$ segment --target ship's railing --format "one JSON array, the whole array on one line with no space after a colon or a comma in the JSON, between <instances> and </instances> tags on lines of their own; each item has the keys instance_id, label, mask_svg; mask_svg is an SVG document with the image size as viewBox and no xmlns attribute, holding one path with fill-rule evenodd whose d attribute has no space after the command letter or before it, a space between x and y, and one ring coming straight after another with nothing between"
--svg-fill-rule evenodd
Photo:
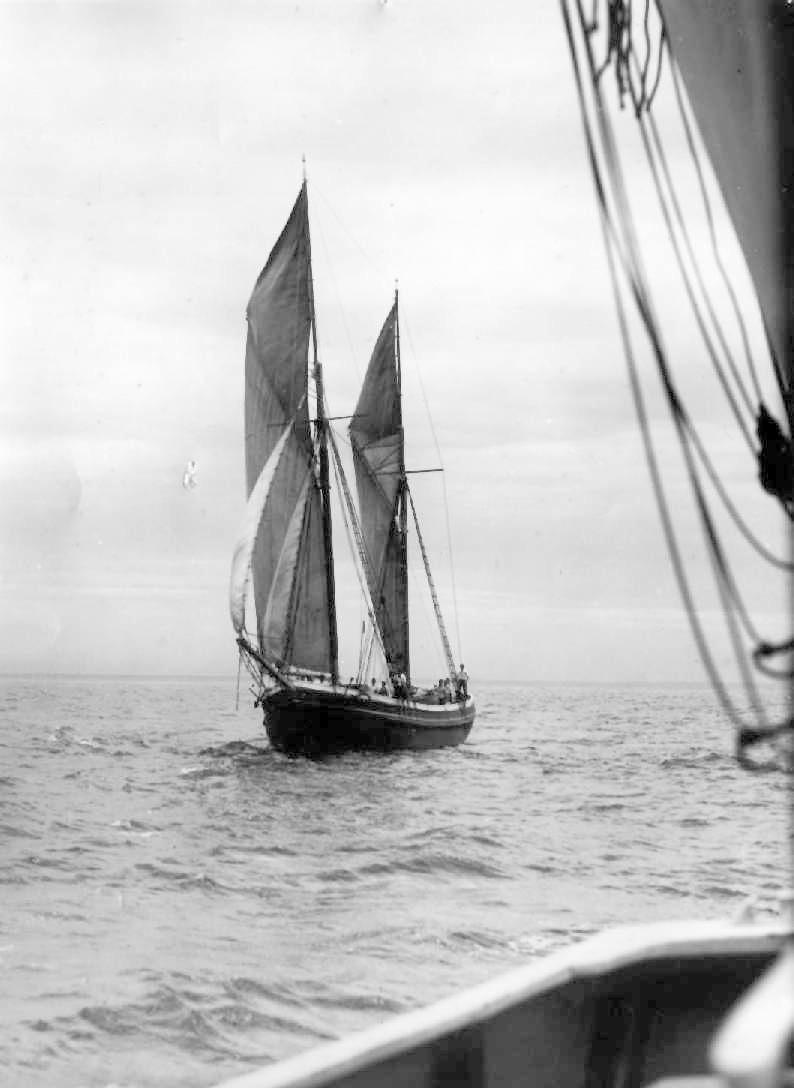
<instances>
[{"instance_id":1,"label":"ship's railing","mask_svg":"<svg viewBox=\"0 0 794 1088\"><path fill-rule=\"evenodd\" d=\"M581 1084L642 1085L672 1079L702 1077L709 1072L708 1050L715 1032L740 995L763 974L786 938L778 924L756 925L683 921L610 930L429 1006L393 1018L385 1023L224 1083L223 1088L380 1088L386 1085L438 1088L532 1084L533 1088L581 1088Z\"/></svg>"}]
</instances>

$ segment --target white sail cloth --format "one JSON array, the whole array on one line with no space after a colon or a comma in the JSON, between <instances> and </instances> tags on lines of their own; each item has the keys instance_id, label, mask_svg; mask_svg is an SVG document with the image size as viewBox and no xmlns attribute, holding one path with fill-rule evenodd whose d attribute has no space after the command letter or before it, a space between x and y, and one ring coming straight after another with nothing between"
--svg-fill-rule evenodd
<instances>
[{"instance_id":1,"label":"white sail cloth","mask_svg":"<svg viewBox=\"0 0 794 1088\"><path fill-rule=\"evenodd\" d=\"M287 425L264 465L249 496L241 529L232 559L229 602L231 619L235 632L239 635L244 631L246 597L255 543L274 477L293 425L291 420Z\"/></svg>"}]
</instances>

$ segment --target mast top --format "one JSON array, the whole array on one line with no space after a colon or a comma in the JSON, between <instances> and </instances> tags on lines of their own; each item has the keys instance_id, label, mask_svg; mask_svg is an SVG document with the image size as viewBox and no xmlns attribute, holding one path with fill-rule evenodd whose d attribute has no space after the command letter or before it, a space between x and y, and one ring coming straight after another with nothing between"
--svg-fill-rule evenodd
<instances>
[{"instance_id":1,"label":"mast top","mask_svg":"<svg viewBox=\"0 0 794 1088\"><path fill-rule=\"evenodd\" d=\"M302 182L305 187L307 180L307 176L306 157L304 152L301 157L302 165Z\"/></svg>"}]
</instances>

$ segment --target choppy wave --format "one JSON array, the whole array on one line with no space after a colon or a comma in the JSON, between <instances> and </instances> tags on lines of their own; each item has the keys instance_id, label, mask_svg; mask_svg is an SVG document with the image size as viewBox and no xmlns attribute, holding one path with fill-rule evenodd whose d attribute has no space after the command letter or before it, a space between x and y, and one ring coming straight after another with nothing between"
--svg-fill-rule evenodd
<instances>
[{"instance_id":1,"label":"choppy wave","mask_svg":"<svg viewBox=\"0 0 794 1088\"><path fill-rule=\"evenodd\" d=\"M6 770L0 779L3 909L0 949L7 1004L15 1016L0 1038L0 1083L12 1085L205 1085L428 1001L622 921L735 914L752 894L762 909L773 910L786 856L785 777L745 775L733 763L731 734L705 689L506 687L478 691L480 715L468 743L460 749L399 755L347 755L313 762L288 759L269 749L255 711L234 712L228 682L3 681L0 686L0 737Z\"/></svg>"}]
</instances>

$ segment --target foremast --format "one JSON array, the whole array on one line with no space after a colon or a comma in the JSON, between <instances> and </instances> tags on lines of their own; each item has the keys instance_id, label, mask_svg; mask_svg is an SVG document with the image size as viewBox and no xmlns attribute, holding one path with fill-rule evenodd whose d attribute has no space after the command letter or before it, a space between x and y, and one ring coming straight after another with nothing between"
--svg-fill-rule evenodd
<instances>
[{"instance_id":1,"label":"foremast","mask_svg":"<svg viewBox=\"0 0 794 1088\"><path fill-rule=\"evenodd\" d=\"M408 522L408 502L409 496L405 463L405 453L404 430L402 414L402 381L399 328L399 291L395 285L394 304L394 342L397 389L397 404L399 424L399 476L397 502L398 514L398 544L399 554L398 567L401 584L401 596L405 603L404 614L399 618L402 625L401 638L405 675L410 685L410 639L408 597L408 557L407 544Z\"/></svg>"}]
</instances>

